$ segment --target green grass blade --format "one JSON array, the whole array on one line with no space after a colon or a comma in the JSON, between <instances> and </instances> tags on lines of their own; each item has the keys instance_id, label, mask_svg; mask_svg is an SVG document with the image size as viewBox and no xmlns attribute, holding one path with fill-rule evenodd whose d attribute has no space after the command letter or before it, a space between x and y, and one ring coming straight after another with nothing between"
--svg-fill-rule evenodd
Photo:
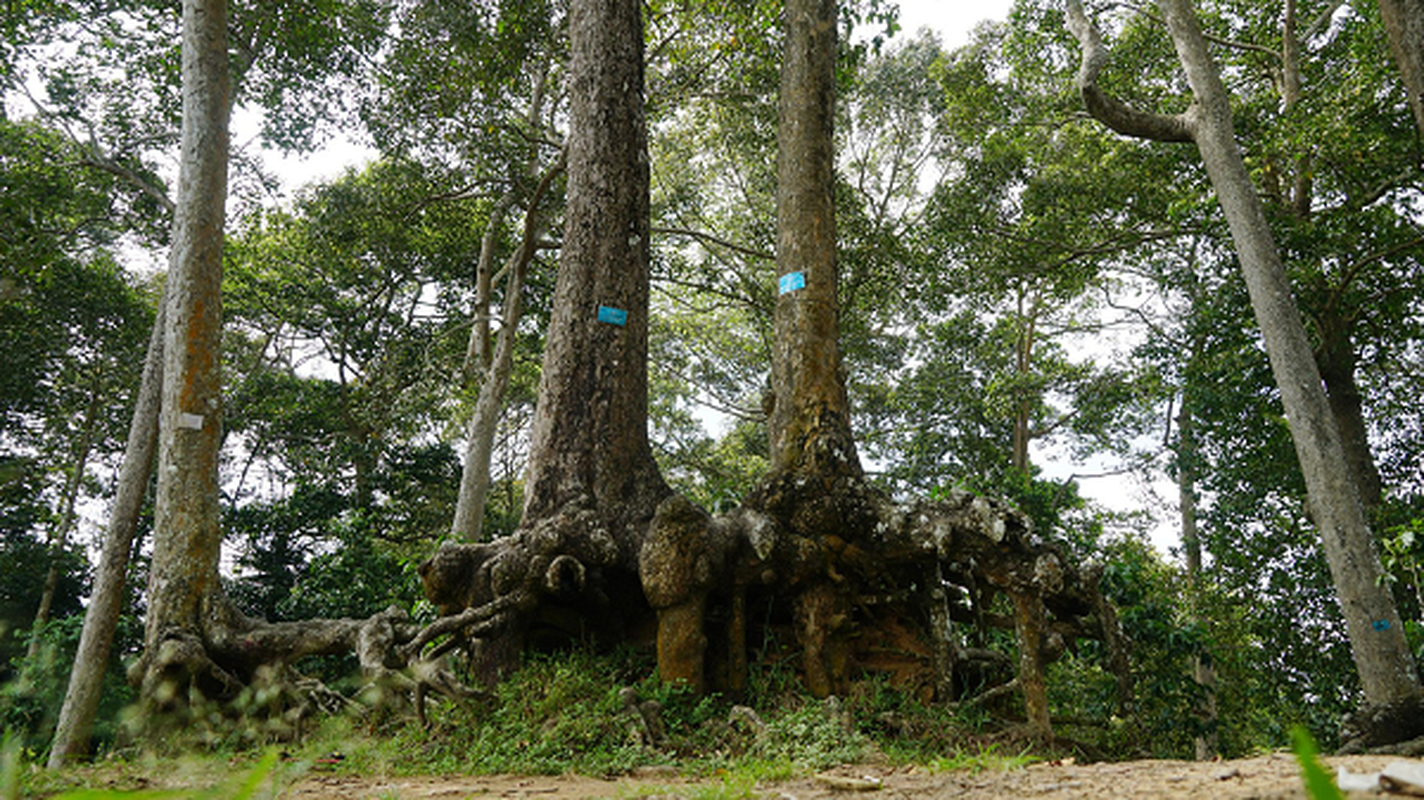
<instances>
[{"instance_id":1,"label":"green grass blade","mask_svg":"<svg viewBox=\"0 0 1424 800\"><path fill-rule=\"evenodd\" d=\"M1300 764L1306 791L1312 800L1344 800L1344 796L1335 784L1334 780L1317 759L1317 746L1310 734L1303 726L1296 726L1292 731L1295 753Z\"/></svg>"}]
</instances>

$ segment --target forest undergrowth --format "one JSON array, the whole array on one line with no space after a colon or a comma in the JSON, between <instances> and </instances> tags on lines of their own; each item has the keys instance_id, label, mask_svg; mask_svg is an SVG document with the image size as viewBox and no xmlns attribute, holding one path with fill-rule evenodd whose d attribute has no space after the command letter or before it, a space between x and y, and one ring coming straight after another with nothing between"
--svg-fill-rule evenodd
<instances>
[{"instance_id":1,"label":"forest undergrowth","mask_svg":"<svg viewBox=\"0 0 1424 800\"><path fill-rule=\"evenodd\" d=\"M43 755L7 739L1 799L35 796L94 797L252 797L258 783L270 788L289 784L316 770L335 769L360 775L582 775L610 777L638 772L669 773L731 786L790 780L845 764L913 765L929 771L1014 769L1042 759L1115 760L1146 756L1128 722L1067 726L1052 746L1025 737L1011 715L1002 718L974 705L958 709L918 701L914 694L868 678L845 698L812 699L801 686L791 661L770 659L753 674L748 695L740 703L719 695L698 696L657 680L652 654L625 648L603 654L587 649L530 657L521 669L486 694L466 702L430 704L427 726L419 725L407 705L312 720L300 734L279 737L254 714L223 713L219 708L160 742L140 741L125 732L91 764L57 771L42 771Z\"/></svg>"}]
</instances>

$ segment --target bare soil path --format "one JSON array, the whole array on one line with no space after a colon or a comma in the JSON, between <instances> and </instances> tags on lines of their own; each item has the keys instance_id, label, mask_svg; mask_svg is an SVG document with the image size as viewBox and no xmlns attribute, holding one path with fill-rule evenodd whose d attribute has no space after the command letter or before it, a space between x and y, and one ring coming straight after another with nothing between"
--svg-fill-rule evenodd
<instances>
[{"instance_id":1,"label":"bare soil path","mask_svg":"<svg viewBox=\"0 0 1424 800\"><path fill-rule=\"evenodd\" d=\"M1210 798L1214 800L1268 800L1306 798L1294 755L1282 753L1232 761L1202 763L1160 760L1087 764L1048 762L1010 771L932 772L916 767L852 766L785 782L743 787L729 785L724 796L809 800L872 798L927 800L934 798L985 800L992 798ZM382 800L415 800L419 798L533 798L539 800L572 800L576 798L630 798L718 796L714 790L726 782L713 778L692 779L653 770L607 780L583 776L433 776L383 777L344 773L339 765L328 772L311 772L280 795L301 800L363 799ZM1389 756L1323 757L1332 773L1342 765L1352 772L1376 772L1400 758Z\"/></svg>"}]
</instances>

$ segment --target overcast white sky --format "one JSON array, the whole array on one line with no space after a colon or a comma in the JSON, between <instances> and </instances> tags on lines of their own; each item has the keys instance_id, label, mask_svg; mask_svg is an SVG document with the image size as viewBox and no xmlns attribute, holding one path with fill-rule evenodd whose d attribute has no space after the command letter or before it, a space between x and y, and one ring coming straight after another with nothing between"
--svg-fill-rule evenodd
<instances>
[{"instance_id":1,"label":"overcast white sky","mask_svg":"<svg viewBox=\"0 0 1424 800\"><path fill-rule=\"evenodd\" d=\"M1012 0L899 0L900 18L902 29L907 33L912 34L922 27L927 27L940 33L944 46L948 49L953 49L967 42L971 31L978 22L988 19L1001 21L1007 18Z\"/></svg>"}]
</instances>

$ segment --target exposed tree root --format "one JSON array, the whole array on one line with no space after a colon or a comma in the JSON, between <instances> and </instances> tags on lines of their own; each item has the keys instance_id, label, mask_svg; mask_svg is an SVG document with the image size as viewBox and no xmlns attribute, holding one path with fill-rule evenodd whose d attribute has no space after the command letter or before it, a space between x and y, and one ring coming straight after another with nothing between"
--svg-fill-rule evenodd
<instances>
[{"instance_id":1,"label":"exposed tree root","mask_svg":"<svg viewBox=\"0 0 1424 800\"><path fill-rule=\"evenodd\" d=\"M1390 704L1369 705L1347 715L1342 722L1340 754L1372 753L1377 754L1418 755L1424 752L1424 692L1418 692L1412 696Z\"/></svg>"},{"instance_id":2,"label":"exposed tree root","mask_svg":"<svg viewBox=\"0 0 1424 800\"><path fill-rule=\"evenodd\" d=\"M599 633L656 644L661 678L736 696L745 690L749 637L769 624L791 633L799 644L799 666L808 689L818 696L843 694L858 675L874 670L927 698L956 701L964 687L982 686L988 673L1004 674L987 696L1016 689L1025 695L1033 730L1050 737L1044 667L1082 637L1102 639L1125 699L1130 698L1125 645L1115 614L1098 591L1099 570L1075 568L1061 550L1032 536L1024 515L996 501L959 491L938 502L893 503L852 476L823 485L792 476L768 479L742 507L715 518L680 495L666 498L638 542L635 572L628 568L628 545L618 546L607 532L579 526L597 515L566 512L489 544L444 546L420 568L426 594L443 616L410 640L403 652L413 655L445 636L468 647L477 672L496 677L510 657L533 642ZM1015 629L1019 643L1016 667L1010 656L970 645L995 625ZM986 610L999 593L1013 600L1011 616Z\"/></svg>"},{"instance_id":3,"label":"exposed tree root","mask_svg":"<svg viewBox=\"0 0 1424 800\"><path fill-rule=\"evenodd\" d=\"M261 719L263 732L279 738L299 737L304 721L317 714L358 713L414 708L417 717L424 721L423 699L431 692L459 700L477 694L454 678L438 652L417 659L404 647L422 631L400 609L392 608L365 619L323 619L275 623L246 617L221 596L214 599L218 609L202 633L175 627L161 635L159 647L150 650L130 674L149 710L145 721L157 732L185 726L198 714L241 715L249 724ZM354 654L361 668L363 685L351 699L298 672L292 665L304 656Z\"/></svg>"}]
</instances>

